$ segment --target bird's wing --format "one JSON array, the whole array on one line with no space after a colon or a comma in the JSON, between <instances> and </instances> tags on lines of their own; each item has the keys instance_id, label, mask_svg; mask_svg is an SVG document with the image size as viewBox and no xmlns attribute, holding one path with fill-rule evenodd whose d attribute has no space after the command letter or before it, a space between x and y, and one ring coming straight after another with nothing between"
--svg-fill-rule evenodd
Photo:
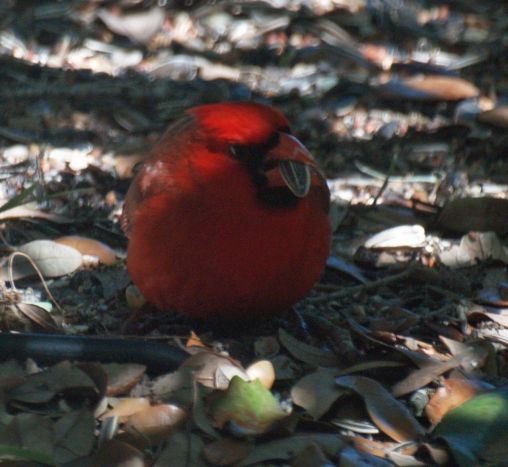
<instances>
[{"instance_id":1,"label":"bird's wing","mask_svg":"<svg viewBox=\"0 0 508 467\"><path fill-rule=\"evenodd\" d=\"M122 213L120 220L121 227L128 238L132 228L132 224L135 219L138 207L148 198L162 192L167 189L171 179L171 170L185 152L184 147L190 143L189 136L194 133L195 123L195 117L188 115L180 119L170 126L153 148L150 155L142 165L132 182L126 195ZM167 175L162 173L167 171Z\"/></svg>"}]
</instances>

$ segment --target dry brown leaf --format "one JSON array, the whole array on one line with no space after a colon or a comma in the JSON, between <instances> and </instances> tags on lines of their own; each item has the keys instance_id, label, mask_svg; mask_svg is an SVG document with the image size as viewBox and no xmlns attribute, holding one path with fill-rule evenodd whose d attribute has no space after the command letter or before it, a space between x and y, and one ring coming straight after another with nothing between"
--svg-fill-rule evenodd
<instances>
[{"instance_id":1,"label":"dry brown leaf","mask_svg":"<svg viewBox=\"0 0 508 467\"><path fill-rule=\"evenodd\" d=\"M54 430L54 455L57 465L62 465L86 456L91 453L95 439L94 431L95 425L95 419L92 413L88 411L74 411L66 414L55 423Z\"/></svg>"},{"instance_id":2,"label":"dry brown leaf","mask_svg":"<svg viewBox=\"0 0 508 467\"><path fill-rule=\"evenodd\" d=\"M206 445L203 451L205 459L213 465L224 466L235 464L243 459L253 450L253 446L250 442L238 440L230 438L222 438Z\"/></svg>"},{"instance_id":3,"label":"dry brown leaf","mask_svg":"<svg viewBox=\"0 0 508 467\"><path fill-rule=\"evenodd\" d=\"M478 369L483 367L489 354L489 344L486 342L479 341L466 344L440 335L439 338L446 346L453 357L460 361L460 364L463 370L467 373L476 371Z\"/></svg>"},{"instance_id":4,"label":"dry brown leaf","mask_svg":"<svg viewBox=\"0 0 508 467\"><path fill-rule=\"evenodd\" d=\"M275 370L271 362L267 360L260 360L250 365L246 370L246 372L250 380L259 379L263 385L265 387L269 389L272 387L275 380Z\"/></svg>"},{"instance_id":5,"label":"dry brown leaf","mask_svg":"<svg viewBox=\"0 0 508 467\"><path fill-rule=\"evenodd\" d=\"M117 260L116 253L107 245L97 240L85 237L75 235L73 236L66 236L60 237L54 240L57 243L71 247L79 251L83 255L97 257L102 264L109 265L114 264Z\"/></svg>"},{"instance_id":6,"label":"dry brown leaf","mask_svg":"<svg viewBox=\"0 0 508 467\"><path fill-rule=\"evenodd\" d=\"M204 348L206 349L207 347L203 342L199 336L193 331L191 331L191 334L188 339L185 345L185 347L190 348L195 347Z\"/></svg>"},{"instance_id":7,"label":"dry brown leaf","mask_svg":"<svg viewBox=\"0 0 508 467\"><path fill-rule=\"evenodd\" d=\"M480 316L485 317L506 328L508 328L508 314L504 313L494 313L483 311L478 310L474 310L468 314L468 317L474 317L476 320Z\"/></svg>"},{"instance_id":8,"label":"dry brown leaf","mask_svg":"<svg viewBox=\"0 0 508 467\"><path fill-rule=\"evenodd\" d=\"M304 467L319 466L323 467L325 466L332 465L331 461L327 458L321 447L315 442L311 442L305 446L305 448L301 450L291 463L291 467Z\"/></svg>"},{"instance_id":9,"label":"dry brown leaf","mask_svg":"<svg viewBox=\"0 0 508 467\"><path fill-rule=\"evenodd\" d=\"M26 373L19 362L16 360L10 359L12 360L8 360L0 362L0 391L6 391L20 384L24 381Z\"/></svg>"},{"instance_id":10,"label":"dry brown leaf","mask_svg":"<svg viewBox=\"0 0 508 467\"><path fill-rule=\"evenodd\" d=\"M102 419L115 416L119 417L119 421L123 423L124 418L146 409L150 406L150 401L146 398L122 398L116 403L112 409L108 410L102 414L99 418Z\"/></svg>"},{"instance_id":11,"label":"dry brown leaf","mask_svg":"<svg viewBox=\"0 0 508 467\"><path fill-rule=\"evenodd\" d=\"M437 390L425 408L425 412L429 420L433 426L437 425L448 412L461 405L468 400L479 394L493 389L494 388L490 385L478 380L472 380L464 378L449 378L443 382L443 386L437 389Z\"/></svg>"},{"instance_id":12,"label":"dry brown leaf","mask_svg":"<svg viewBox=\"0 0 508 467\"><path fill-rule=\"evenodd\" d=\"M31 257L34 262L44 277L56 277L72 273L79 268L82 264L83 259L81 253L75 249L49 240L35 240L20 247L19 251ZM19 256L14 259L13 266L13 278L18 279L35 275L36 271L27 259ZM0 270L0 279L5 280L9 280L8 268L5 264Z\"/></svg>"},{"instance_id":13,"label":"dry brown leaf","mask_svg":"<svg viewBox=\"0 0 508 467\"><path fill-rule=\"evenodd\" d=\"M158 404L137 412L126 418L124 428L129 431L148 437L152 440L162 440L183 424L187 418L187 412L176 405L168 404Z\"/></svg>"},{"instance_id":14,"label":"dry brown leaf","mask_svg":"<svg viewBox=\"0 0 508 467\"><path fill-rule=\"evenodd\" d=\"M109 364L104 364L103 367L107 373L108 379L107 396L114 396L126 393L140 382L146 371L146 366L139 364L120 364L113 363Z\"/></svg>"},{"instance_id":15,"label":"dry brown leaf","mask_svg":"<svg viewBox=\"0 0 508 467\"><path fill-rule=\"evenodd\" d=\"M386 458L390 461L397 466L404 467L427 467L429 466L428 462L422 461L417 460L413 455L402 454L396 451L391 451L386 454Z\"/></svg>"},{"instance_id":16,"label":"dry brown leaf","mask_svg":"<svg viewBox=\"0 0 508 467\"><path fill-rule=\"evenodd\" d=\"M392 388L392 393L397 397L410 393L432 382L437 378L448 371L462 365L471 365L477 368L481 367L488 353L487 350L480 345L467 346L464 351L456 356L446 361L431 363L410 373L407 377L395 384Z\"/></svg>"},{"instance_id":17,"label":"dry brown leaf","mask_svg":"<svg viewBox=\"0 0 508 467\"><path fill-rule=\"evenodd\" d=\"M54 424L50 418L38 414L24 413L20 413L8 419L4 416L5 425L0 424L0 445L6 445L20 447L28 447L43 454L52 456L53 450L53 441L52 437ZM0 464L3 464L3 458Z\"/></svg>"},{"instance_id":18,"label":"dry brown leaf","mask_svg":"<svg viewBox=\"0 0 508 467\"><path fill-rule=\"evenodd\" d=\"M491 231L501 235L505 234L508 230L508 224L505 219L508 219L508 199L495 198L491 197L466 197L452 200L445 205L439 215L436 221L436 227L440 229L445 230L462 233L466 233L471 231L486 232Z\"/></svg>"},{"instance_id":19,"label":"dry brown leaf","mask_svg":"<svg viewBox=\"0 0 508 467\"><path fill-rule=\"evenodd\" d=\"M340 452L340 459L339 463L340 467L355 467L359 466L380 467L391 467L394 465L392 463L386 460L380 458L364 451L358 450L350 446L348 446Z\"/></svg>"},{"instance_id":20,"label":"dry brown leaf","mask_svg":"<svg viewBox=\"0 0 508 467\"><path fill-rule=\"evenodd\" d=\"M436 465L441 466L446 466L450 465L450 459L451 455L448 449L444 446L435 442L433 443L422 443L419 449L419 453L422 451L426 453L426 457L430 457Z\"/></svg>"},{"instance_id":21,"label":"dry brown leaf","mask_svg":"<svg viewBox=\"0 0 508 467\"><path fill-rule=\"evenodd\" d=\"M280 345L276 337L272 336L261 336L256 339L254 346L255 355L260 358L264 358L273 357L277 355L280 350Z\"/></svg>"},{"instance_id":22,"label":"dry brown leaf","mask_svg":"<svg viewBox=\"0 0 508 467\"><path fill-rule=\"evenodd\" d=\"M340 403L336 404L332 412L334 417L330 419L331 424L354 433L373 435L377 434L381 431L372 422L365 408L365 405L361 398L348 394ZM350 392L346 388L345 391Z\"/></svg>"},{"instance_id":23,"label":"dry brown leaf","mask_svg":"<svg viewBox=\"0 0 508 467\"><path fill-rule=\"evenodd\" d=\"M228 389L230 379L236 375L247 381L249 377L239 362L230 357L208 350L202 350L186 359L179 368L195 368L195 378L200 384L213 389Z\"/></svg>"},{"instance_id":24,"label":"dry brown leaf","mask_svg":"<svg viewBox=\"0 0 508 467\"><path fill-rule=\"evenodd\" d=\"M337 384L348 388L354 391L363 398L368 412L375 424L385 433L394 439L399 442L418 439L423 435L425 431L406 407L400 402L392 396L392 394L379 383L369 378L362 376L343 376L336 379Z\"/></svg>"},{"instance_id":25,"label":"dry brown leaf","mask_svg":"<svg viewBox=\"0 0 508 467\"><path fill-rule=\"evenodd\" d=\"M289 353L299 360L316 367L322 366L323 367L335 367L339 365L339 359L337 355L331 351L318 348L303 342L297 339L285 331L284 329L280 328L278 333L280 342L286 349Z\"/></svg>"},{"instance_id":26,"label":"dry brown leaf","mask_svg":"<svg viewBox=\"0 0 508 467\"><path fill-rule=\"evenodd\" d=\"M424 94L427 99L452 101L472 98L479 95L479 89L470 82L458 77L438 75L427 75L403 80L403 84L408 87Z\"/></svg>"},{"instance_id":27,"label":"dry brown leaf","mask_svg":"<svg viewBox=\"0 0 508 467\"><path fill-rule=\"evenodd\" d=\"M128 306L131 311L136 311L140 309L146 302L145 298L135 284L131 284L126 287L125 292L125 298Z\"/></svg>"},{"instance_id":28,"label":"dry brown leaf","mask_svg":"<svg viewBox=\"0 0 508 467\"><path fill-rule=\"evenodd\" d=\"M506 284L500 284L499 286L485 287L477 292L477 297L476 301L482 303L486 305L490 305L496 307L508 308L507 289Z\"/></svg>"},{"instance_id":29,"label":"dry brown leaf","mask_svg":"<svg viewBox=\"0 0 508 467\"><path fill-rule=\"evenodd\" d=\"M116 155L114 160L116 173L119 179L128 179L134 176L134 167L145 159L147 155L136 153L138 154L120 155Z\"/></svg>"},{"instance_id":30,"label":"dry brown leaf","mask_svg":"<svg viewBox=\"0 0 508 467\"><path fill-rule=\"evenodd\" d=\"M315 372L307 375L300 379L291 389L291 396L295 404L305 409L307 413L317 420L327 412L335 401L347 391L338 387L335 381L337 370L333 370L320 368Z\"/></svg>"},{"instance_id":31,"label":"dry brown leaf","mask_svg":"<svg viewBox=\"0 0 508 467\"><path fill-rule=\"evenodd\" d=\"M91 467L144 467L146 466L144 454L140 450L129 444L115 439L111 439L102 444L99 449L95 454L91 462Z\"/></svg>"},{"instance_id":32,"label":"dry brown leaf","mask_svg":"<svg viewBox=\"0 0 508 467\"><path fill-rule=\"evenodd\" d=\"M28 404L41 404L46 403L52 399L57 395L64 395L68 390L77 396L81 390L83 396L91 397L99 397L99 392L93 380L84 372L77 367L66 361L42 371L29 375L24 382L8 391L6 395L8 399L14 400Z\"/></svg>"},{"instance_id":33,"label":"dry brown leaf","mask_svg":"<svg viewBox=\"0 0 508 467\"><path fill-rule=\"evenodd\" d=\"M122 14L114 14L106 9L99 9L97 13L98 17L103 21L110 30L118 34L125 36L138 43L145 44L160 30L165 18L165 10L157 6L152 7L152 8L137 12Z\"/></svg>"},{"instance_id":34,"label":"dry brown leaf","mask_svg":"<svg viewBox=\"0 0 508 467\"><path fill-rule=\"evenodd\" d=\"M202 454L204 446L202 438L195 434L181 431L177 431L167 441L163 450L153 467L183 466L196 467L206 467L207 465L202 458Z\"/></svg>"},{"instance_id":35,"label":"dry brown leaf","mask_svg":"<svg viewBox=\"0 0 508 467\"><path fill-rule=\"evenodd\" d=\"M352 442L354 447L359 450L373 455L379 457L386 457L386 454L394 449L399 445L391 441L379 441L367 438L360 436L351 436L347 438Z\"/></svg>"},{"instance_id":36,"label":"dry brown leaf","mask_svg":"<svg viewBox=\"0 0 508 467\"><path fill-rule=\"evenodd\" d=\"M503 128L508 128L508 106L504 106L496 107L496 108L482 112L477 115L477 120L483 123L491 124L492 125Z\"/></svg>"},{"instance_id":37,"label":"dry brown leaf","mask_svg":"<svg viewBox=\"0 0 508 467\"><path fill-rule=\"evenodd\" d=\"M386 229L370 237L364 244L365 248L376 249L416 249L421 248L425 245L426 237L425 229L420 225L402 225Z\"/></svg>"},{"instance_id":38,"label":"dry brown leaf","mask_svg":"<svg viewBox=\"0 0 508 467\"><path fill-rule=\"evenodd\" d=\"M63 331L58 325L51 315L44 307L40 306L35 303L30 303L20 302L15 305L22 314L31 321L39 326L43 330L47 332L51 332L58 333Z\"/></svg>"},{"instance_id":39,"label":"dry brown leaf","mask_svg":"<svg viewBox=\"0 0 508 467\"><path fill-rule=\"evenodd\" d=\"M276 381L287 380L292 380L296 378L300 373L300 367L294 360L289 357L285 355L278 355L271 360L275 370L276 376Z\"/></svg>"},{"instance_id":40,"label":"dry brown leaf","mask_svg":"<svg viewBox=\"0 0 508 467\"><path fill-rule=\"evenodd\" d=\"M98 414L107 406L106 394L107 386L107 379L108 379L106 371L100 363L90 362L76 362L75 366L86 374L94 383L96 387L98 392L97 399L97 403L94 407Z\"/></svg>"},{"instance_id":41,"label":"dry brown leaf","mask_svg":"<svg viewBox=\"0 0 508 467\"><path fill-rule=\"evenodd\" d=\"M441 251L438 256L440 261L445 265L451 268L474 266L480 261L491 260L496 260L508 265L508 247L504 246L497 235L493 232L486 232L482 233L471 233L462 237L459 245L452 245L451 248Z\"/></svg>"},{"instance_id":42,"label":"dry brown leaf","mask_svg":"<svg viewBox=\"0 0 508 467\"><path fill-rule=\"evenodd\" d=\"M241 466L246 466L274 460L289 460L295 457L311 443L316 443L323 451L327 456L335 456L345 444L342 438L335 434L307 433L303 433L256 445L255 449L245 458L236 465Z\"/></svg>"},{"instance_id":43,"label":"dry brown leaf","mask_svg":"<svg viewBox=\"0 0 508 467\"><path fill-rule=\"evenodd\" d=\"M0 221L12 219L35 218L47 220L59 224L69 224L75 222L75 221L71 219L64 216L53 213L47 213L35 208L31 208L26 206L19 206L8 210L0 212Z\"/></svg>"},{"instance_id":44,"label":"dry brown leaf","mask_svg":"<svg viewBox=\"0 0 508 467\"><path fill-rule=\"evenodd\" d=\"M183 406L191 406L193 399L193 393L195 382L194 375L194 371L192 367L179 368L177 371L158 377L152 382L151 391L154 397L161 401L169 401L180 404Z\"/></svg>"}]
</instances>

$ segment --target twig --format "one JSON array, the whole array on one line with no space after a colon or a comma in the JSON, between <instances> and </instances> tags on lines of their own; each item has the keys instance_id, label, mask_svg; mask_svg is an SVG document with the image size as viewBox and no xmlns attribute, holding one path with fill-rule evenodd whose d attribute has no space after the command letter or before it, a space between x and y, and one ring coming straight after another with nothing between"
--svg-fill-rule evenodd
<instances>
[{"instance_id":1,"label":"twig","mask_svg":"<svg viewBox=\"0 0 508 467\"><path fill-rule=\"evenodd\" d=\"M53 295L49 289L45 280L41 272L33 260L30 256L22 252L17 251L12 253L9 257L8 269L9 275L9 280L13 291L17 291L14 280L13 273L13 262L15 257L19 256L23 257L28 260L36 272L40 279L43 287L45 291L50 299L55 305L58 310L64 315L64 311L56 300Z\"/></svg>"},{"instance_id":2,"label":"twig","mask_svg":"<svg viewBox=\"0 0 508 467\"><path fill-rule=\"evenodd\" d=\"M414 266L410 266L400 273L385 277L375 281L357 286L350 287L339 290L338 291L316 297L311 297L306 300L312 303L321 303L341 298L345 296L352 295L363 292L369 291L401 281L402 281L410 277L415 271L418 268Z\"/></svg>"}]
</instances>

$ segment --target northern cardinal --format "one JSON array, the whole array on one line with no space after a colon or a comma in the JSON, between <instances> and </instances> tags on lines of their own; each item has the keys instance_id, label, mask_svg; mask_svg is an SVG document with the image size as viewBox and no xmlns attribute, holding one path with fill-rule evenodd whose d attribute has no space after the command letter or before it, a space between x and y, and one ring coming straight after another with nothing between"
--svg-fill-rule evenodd
<instances>
[{"instance_id":1,"label":"northern cardinal","mask_svg":"<svg viewBox=\"0 0 508 467\"><path fill-rule=\"evenodd\" d=\"M186 115L168 128L134 179L126 196L121 225L129 238L127 265L132 279L148 301L163 310L175 310L193 317L250 320L269 316L287 310L308 292L319 278L329 252L331 232L328 216L329 192L325 181L308 151L290 132L288 121L281 112L273 108L252 102L230 102L195 107L187 111Z\"/></svg>"}]
</instances>

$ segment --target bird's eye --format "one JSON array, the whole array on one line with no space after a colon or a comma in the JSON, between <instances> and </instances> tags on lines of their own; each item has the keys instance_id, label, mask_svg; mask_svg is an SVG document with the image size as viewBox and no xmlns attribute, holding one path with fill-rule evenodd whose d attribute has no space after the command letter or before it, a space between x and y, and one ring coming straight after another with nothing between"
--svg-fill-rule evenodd
<instances>
[{"instance_id":1,"label":"bird's eye","mask_svg":"<svg viewBox=\"0 0 508 467\"><path fill-rule=\"evenodd\" d=\"M253 147L245 145L236 144L232 144L229 146L229 150L232 156L236 159L243 162L247 161L252 158L253 152Z\"/></svg>"},{"instance_id":2,"label":"bird's eye","mask_svg":"<svg viewBox=\"0 0 508 467\"><path fill-rule=\"evenodd\" d=\"M229 148L230 152L231 153L233 157L238 158L239 156L239 149L237 145L232 144Z\"/></svg>"}]
</instances>

